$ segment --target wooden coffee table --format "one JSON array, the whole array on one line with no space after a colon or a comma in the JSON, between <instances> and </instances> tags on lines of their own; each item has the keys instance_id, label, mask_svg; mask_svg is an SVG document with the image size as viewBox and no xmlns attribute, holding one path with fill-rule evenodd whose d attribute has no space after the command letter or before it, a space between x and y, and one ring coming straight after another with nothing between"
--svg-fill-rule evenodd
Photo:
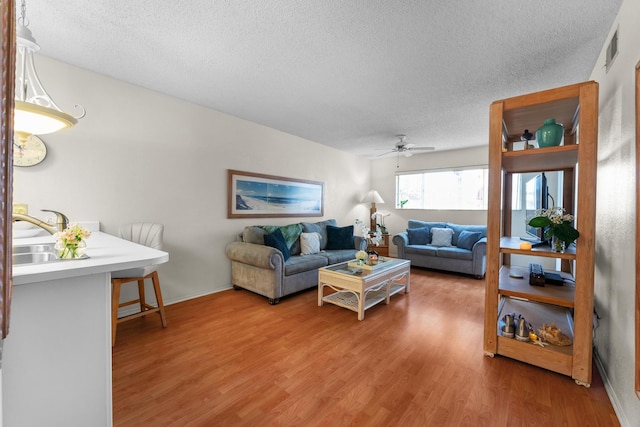
<instances>
[{"instance_id":1,"label":"wooden coffee table","mask_svg":"<svg viewBox=\"0 0 640 427\"><path fill-rule=\"evenodd\" d=\"M410 289L410 261L406 260L385 257L371 270L364 268L350 266L348 261L318 269L318 305L322 306L324 302L331 303L349 309L358 313L358 320L363 320L365 310L383 301L388 305L391 296L403 290L407 294ZM332 288L335 292L325 296L324 287Z\"/></svg>"}]
</instances>

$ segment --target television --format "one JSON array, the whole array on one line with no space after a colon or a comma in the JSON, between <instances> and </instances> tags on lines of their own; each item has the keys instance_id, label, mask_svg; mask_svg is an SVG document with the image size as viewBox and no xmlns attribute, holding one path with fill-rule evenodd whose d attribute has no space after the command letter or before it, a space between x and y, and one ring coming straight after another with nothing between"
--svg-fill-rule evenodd
<instances>
[{"instance_id":1,"label":"television","mask_svg":"<svg viewBox=\"0 0 640 427\"><path fill-rule=\"evenodd\" d=\"M542 209L548 209L548 193L547 180L545 174L541 173L527 181L525 185L525 216L527 220L526 231L528 235L532 236L541 242L545 240L543 236L544 231L542 228L529 226L528 224L528 220L536 215L536 211Z\"/></svg>"}]
</instances>

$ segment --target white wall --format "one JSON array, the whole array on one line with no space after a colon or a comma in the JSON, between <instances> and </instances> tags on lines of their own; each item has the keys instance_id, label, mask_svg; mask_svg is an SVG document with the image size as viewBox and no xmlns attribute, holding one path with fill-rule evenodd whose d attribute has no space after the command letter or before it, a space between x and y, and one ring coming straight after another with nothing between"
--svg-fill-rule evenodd
<instances>
[{"instance_id":1,"label":"white wall","mask_svg":"<svg viewBox=\"0 0 640 427\"><path fill-rule=\"evenodd\" d=\"M640 401L634 393L634 335L640 331L634 331L635 295L635 195L635 66L640 60L640 3L636 0L624 0L606 43L615 30L619 29L619 54L609 71L604 70L606 45L602 51L590 78L600 83L600 106L597 190L595 308L601 317L599 326L595 333L595 344L598 357L603 364L610 387L609 393L623 425L636 425L640 419Z\"/></svg>"},{"instance_id":2,"label":"white wall","mask_svg":"<svg viewBox=\"0 0 640 427\"><path fill-rule=\"evenodd\" d=\"M44 162L34 167L14 169L14 201L28 203L31 215L44 218L41 207L65 212L72 221L100 219L103 231L116 234L120 224L133 221L159 222L165 224L165 248L170 254L170 261L159 269L164 299L169 303L225 289L230 287L230 263L224 254L225 247L246 224L287 224L300 221L336 218L341 225L351 224L356 217L367 218L367 207L358 203L369 187L369 167L363 168L361 159L325 146L186 102L42 57L37 57L37 67L44 85L58 104L67 111L77 102L86 108L87 114L75 127L55 134L41 136L50 150ZM227 168L325 182L325 218L227 219Z\"/></svg>"},{"instance_id":3,"label":"white wall","mask_svg":"<svg viewBox=\"0 0 640 427\"><path fill-rule=\"evenodd\" d=\"M377 205L377 210L384 210L392 213L390 217L385 218L385 223L391 236L406 230L408 220L413 219L427 221L442 221L463 224L487 224L487 210L474 211L468 210L431 210L395 209L395 176L397 172L417 171L470 166L486 167L488 163L488 146L440 152L435 151L408 157L401 156L398 158L394 156L371 161L371 182L372 188L377 190L386 204ZM397 254L397 246L390 244L390 255Z\"/></svg>"}]
</instances>

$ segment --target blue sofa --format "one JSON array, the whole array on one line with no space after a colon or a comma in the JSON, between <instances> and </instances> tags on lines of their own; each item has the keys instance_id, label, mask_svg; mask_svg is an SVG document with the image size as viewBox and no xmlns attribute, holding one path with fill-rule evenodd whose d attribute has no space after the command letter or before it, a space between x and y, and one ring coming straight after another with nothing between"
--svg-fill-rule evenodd
<instances>
[{"instance_id":1,"label":"blue sofa","mask_svg":"<svg viewBox=\"0 0 640 427\"><path fill-rule=\"evenodd\" d=\"M407 231L394 235L392 241L398 248L398 258L410 260L412 266L431 268L472 275L479 279L484 277L486 270L486 225L462 225L445 222L428 222L416 220L409 220ZM434 243L444 243L433 241L433 229L437 229L437 237L451 235L450 242L443 242L449 245L434 245Z\"/></svg>"}]
</instances>

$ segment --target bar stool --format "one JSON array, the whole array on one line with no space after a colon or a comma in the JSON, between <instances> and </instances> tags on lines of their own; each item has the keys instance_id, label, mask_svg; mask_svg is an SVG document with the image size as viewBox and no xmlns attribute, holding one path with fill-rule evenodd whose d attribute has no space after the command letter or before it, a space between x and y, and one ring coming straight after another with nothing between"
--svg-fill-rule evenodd
<instances>
[{"instance_id":1,"label":"bar stool","mask_svg":"<svg viewBox=\"0 0 640 427\"><path fill-rule=\"evenodd\" d=\"M160 315L163 328L167 325L157 269L156 265L149 266L113 272L111 276L112 290L112 347L115 343L117 324L156 312ZM120 226L119 233L121 238L156 249L162 249L163 225L150 223L133 223ZM120 292L122 284L130 282L138 282L138 298L133 300L120 303ZM157 306L153 306L146 303L144 286L146 278L152 280ZM123 317L118 319L118 308L139 303L140 312Z\"/></svg>"}]
</instances>

